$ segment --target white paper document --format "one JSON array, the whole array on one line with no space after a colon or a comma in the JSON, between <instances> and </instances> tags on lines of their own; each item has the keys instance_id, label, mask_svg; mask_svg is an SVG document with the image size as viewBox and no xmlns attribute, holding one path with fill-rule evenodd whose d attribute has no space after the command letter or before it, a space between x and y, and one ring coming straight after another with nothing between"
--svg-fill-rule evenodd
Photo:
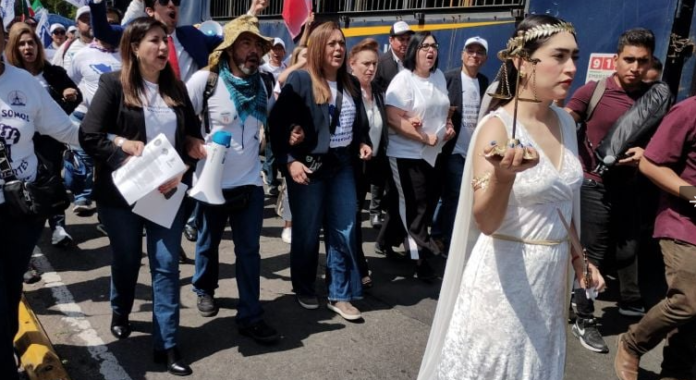
<instances>
[{"instance_id":1,"label":"white paper document","mask_svg":"<svg viewBox=\"0 0 696 380\"><path fill-rule=\"evenodd\" d=\"M177 190L168 200L157 188L136 202L132 212L138 215L157 224L169 229L181 205L188 186L182 183L177 186Z\"/></svg>"},{"instance_id":2,"label":"white paper document","mask_svg":"<svg viewBox=\"0 0 696 380\"><path fill-rule=\"evenodd\" d=\"M437 158L443 147L446 142L444 141L444 137L446 129L444 125L443 127L433 132L437 135L437 142L434 146L424 145L421 151L421 157L433 167L435 166ZM425 132L429 134L434 133L429 131Z\"/></svg>"},{"instance_id":3,"label":"white paper document","mask_svg":"<svg viewBox=\"0 0 696 380\"><path fill-rule=\"evenodd\" d=\"M159 135L145 146L141 156L131 158L121 167L112 173L113 182L130 206L166 182L185 171L186 167L178 153L163 134Z\"/></svg>"}]
</instances>

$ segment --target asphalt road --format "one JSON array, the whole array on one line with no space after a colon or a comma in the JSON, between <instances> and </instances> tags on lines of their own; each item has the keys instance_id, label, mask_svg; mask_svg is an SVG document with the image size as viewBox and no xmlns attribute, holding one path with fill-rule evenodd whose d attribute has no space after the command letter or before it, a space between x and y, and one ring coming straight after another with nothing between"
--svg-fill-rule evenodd
<instances>
[{"instance_id":1,"label":"asphalt road","mask_svg":"<svg viewBox=\"0 0 696 380\"><path fill-rule=\"evenodd\" d=\"M376 234L364 217L365 251L372 269L375 286L357 306L363 313L364 323L349 323L324 307L313 311L305 310L297 305L292 294L289 273L289 246L281 241L282 220L275 215L272 200L267 200L261 243L262 268L261 295L266 321L280 331L283 339L275 346L260 346L237 332L234 319L237 294L233 246L228 228L221 247L220 287L216 293L222 310L215 318L203 318L198 313L190 282L194 269L192 263L181 265L182 303L179 344L194 373L190 379L391 379L415 379L427 339L441 283L426 284L414 277L411 263L375 255L373 245ZM37 251L36 260L44 273L42 281L25 287L29 301L47 331L73 380L108 380L171 379L162 366L151 361L151 292L149 270L146 258L142 263L136 301L131 318L135 330L129 339L118 341L109 333L111 313L109 305L110 252L109 240L96 230L96 216L77 217L68 210L68 231L77 243L74 248L60 249L50 246L50 232L47 227ZM596 315L603 317L601 329L612 352L608 354L597 354L584 349L568 330L566 380L597 380L614 379L612 365L617 335L625 330L631 321L619 315L615 302L616 292L606 292L597 304ZM658 379L661 350L657 349L642 358L640 380ZM191 260L194 255L194 245L182 238L182 245ZM445 260L437 257L433 262L439 274L443 273ZM613 290L619 287L615 283L609 283Z\"/></svg>"}]
</instances>

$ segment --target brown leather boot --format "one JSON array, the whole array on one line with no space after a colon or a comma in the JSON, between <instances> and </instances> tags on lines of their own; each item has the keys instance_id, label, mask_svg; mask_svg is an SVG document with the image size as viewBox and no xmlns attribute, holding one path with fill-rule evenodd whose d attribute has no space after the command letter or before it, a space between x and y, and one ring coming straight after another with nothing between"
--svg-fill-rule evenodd
<instances>
[{"instance_id":1,"label":"brown leather boot","mask_svg":"<svg viewBox=\"0 0 696 380\"><path fill-rule=\"evenodd\" d=\"M614 363L615 373L619 380L637 380L638 376L639 362L639 357L635 356L627 351L623 339L624 333L618 336L618 345Z\"/></svg>"}]
</instances>

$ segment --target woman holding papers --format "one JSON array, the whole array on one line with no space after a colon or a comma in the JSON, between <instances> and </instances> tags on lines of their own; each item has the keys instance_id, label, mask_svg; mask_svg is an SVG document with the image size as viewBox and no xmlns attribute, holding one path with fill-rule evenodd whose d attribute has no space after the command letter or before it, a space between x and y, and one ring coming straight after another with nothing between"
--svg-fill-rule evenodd
<instances>
[{"instance_id":1,"label":"woman holding papers","mask_svg":"<svg viewBox=\"0 0 696 380\"><path fill-rule=\"evenodd\" d=\"M102 75L92 105L81 126L80 141L84 150L95 159L94 195L99 213L108 232L113 251L111 289L112 320L111 331L116 338L123 339L130 335L129 315L133 306L142 250L142 232L145 227L153 290L153 322L154 358L155 362L166 362L168 371L176 375L188 375L193 372L181 358L177 345L177 333L179 321L179 281L178 254L184 222L184 214L180 204L171 206L180 208L169 230L132 212L131 208L114 184L111 174L133 156L140 156L146 144L161 134L165 136L188 167L196 162L185 153L184 144L187 137L201 138L200 127L184 86L176 77L167 60L168 52L166 26L151 18L139 18L128 25L121 41L122 70ZM169 196L176 190L183 177L182 173L159 186L158 191Z\"/></svg>"},{"instance_id":2,"label":"woman holding papers","mask_svg":"<svg viewBox=\"0 0 696 380\"><path fill-rule=\"evenodd\" d=\"M410 41L403 63L405 69L395 76L388 87L385 98L389 132L389 142L387 153L392 173L391 188L390 207L378 240L377 248L387 250L403 243L408 256L417 262L416 274L419 279L430 281L436 276L425 259L430 255L441 253L428 234L428 224L432 219L439 194L435 162L443 144L455 135L449 112L449 98L444 74L438 68L438 43L430 31L414 34Z\"/></svg>"}]
</instances>

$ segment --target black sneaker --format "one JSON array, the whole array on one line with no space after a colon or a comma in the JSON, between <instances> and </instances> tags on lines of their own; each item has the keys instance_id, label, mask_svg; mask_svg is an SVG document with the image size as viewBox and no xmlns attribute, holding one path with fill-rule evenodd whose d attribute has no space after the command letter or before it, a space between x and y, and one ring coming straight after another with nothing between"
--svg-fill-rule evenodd
<instances>
[{"instance_id":1,"label":"black sneaker","mask_svg":"<svg viewBox=\"0 0 696 380\"><path fill-rule=\"evenodd\" d=\"M591 351L601 353L608 353L609 350L604 340L596 326L596 319L587 319L577 316L575 323L572 327L573 336L576 336L584 347Z\"/></svg>"},{"instance_id":2,"label":"black sneaker","mask_svg":"<svg viewBox=\"0 0 696 380\"><path fill-rule=\"evenodd\" d=\"M297 302L304 308L309 310L313 310L318 309L319 305L319 302L317 297L316 296L308 295L298 295L300 294L296 295Z\"/></svg>"},{"instance_id":3,"label":"black sneaker","mask_svg":"<svg viewBox=\"0 0 696 380\"><path fill-rule=\"evenodd\" d=\"M416 274L417 278L423 281L430 282L436 278L436 274L433 269L430 265L426 260L422 260L421 263L416 265Z\"/></svg>"},{"instance_id":4,"label":"black sneaker","mask_svg":"<svg viewBox=\"0 0 696 380\"><path fill-rule=\"evenodd\" d=\"M276 342L279 338L278 332L272 327L267 324L262 320L261 320L248 326L238 328L240 334L251 338L255 341L260 344L267 344Z\"/></svg>"},{"instance_id":5,"label":"black sneaker","mask_svg":"<svg viewBox=\"0 0 696 380\"><path fill-rule=\"evenodd\" d=\"M188 224L186 224L184 228L184 233L183 231L184 236L187 240L191 242L195 242L197 241L198 233L197 229L193 226Z\"/></svg>"},{"instance_id":6,"label":"black sneaker","mask_svg":"<svg viewBox=\"0 0 696 380\"><path fill-rule=\"evenodd\" d=\"M619 308L618 313L626 317L632 317L636 318L644 316L646 311L641 300L636 300L638 301L624 302L622 301L618 303Z\"/></svg>"},{"instance_id":7,"label":"black sneaker","mask_svg":"<svg viewBox=\"0 0 696 380\"><path fill-rule=\"evenodd\" d=\"M206 317L211 317L217 315L219 309L217 305L213 296L211 295L206 294L202 295L199 295L197 301L197 307L201 316Z\"/></svg>"}]
</instances>

